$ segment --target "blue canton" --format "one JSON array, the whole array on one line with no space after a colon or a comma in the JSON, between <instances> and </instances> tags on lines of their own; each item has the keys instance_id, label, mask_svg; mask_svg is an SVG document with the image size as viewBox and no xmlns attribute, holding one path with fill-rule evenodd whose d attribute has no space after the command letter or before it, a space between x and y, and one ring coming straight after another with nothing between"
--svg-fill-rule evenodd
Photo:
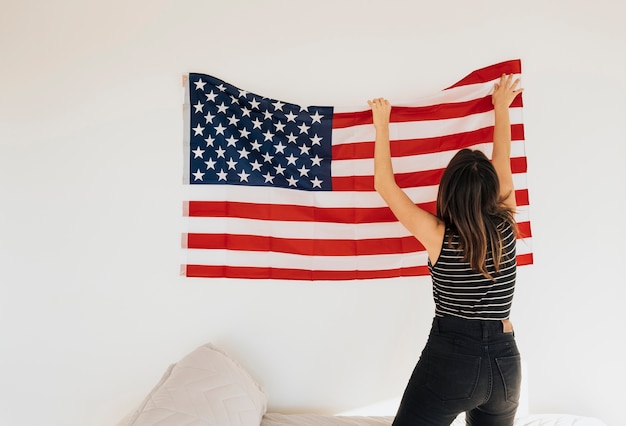
<instances>
[{"instance_id":1,"label":"blue canton","mask_svg":"<svg viewBox=\"0 0 626 426\"><path fill-rule=\"evenodd\" d=\"M213 77L201 74L190 74L189 92L191 108L190 151L190 184L225 184L280 187L305 190L328 191L332 190L331 177L331 139L333 107L302 107L249 93Z\"/></svg>"}]
</instances>

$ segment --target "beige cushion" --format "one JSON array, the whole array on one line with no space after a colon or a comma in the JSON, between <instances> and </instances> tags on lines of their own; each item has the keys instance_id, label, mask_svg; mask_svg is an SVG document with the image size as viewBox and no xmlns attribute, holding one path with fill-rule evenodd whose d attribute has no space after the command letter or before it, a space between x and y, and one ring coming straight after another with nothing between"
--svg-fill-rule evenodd
<instances>
[{"instance_id":1,"label":"beige cushion","mask_svg":"<svg viewBox=\"0 0 626 426\"><path fill-rule=\"evenodd\" d=\"M267 407L267 395L244 368L224 352L210 343L198 348L168 368L162 378L147 396L128 424L134 426L180 426L193 425L238 426L259 425Z\"/></svg>"}]
</instances>

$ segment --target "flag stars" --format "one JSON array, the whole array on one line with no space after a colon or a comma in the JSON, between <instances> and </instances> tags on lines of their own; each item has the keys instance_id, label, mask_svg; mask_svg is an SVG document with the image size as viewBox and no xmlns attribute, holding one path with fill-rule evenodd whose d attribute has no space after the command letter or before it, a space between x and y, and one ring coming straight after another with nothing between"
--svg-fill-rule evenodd
<instances>
[{"instance_id":1,"label":"flag stars","mask_svg":"<svg viewBox=\"0 0 626 426\"><path fill-rule=\"evenodd\" d=\"M255 99L257 98L253 98L250 102L252 109L259 109L260 103Z\"/></svg>"},{"instance_id":2,"label":"flag stars","mask_svg":"<svg viewBox=\"0 0 626 426\"><path fill-rule=\"evenodd\" d=\"M241 120L234 115L236 114L234 114L230 117L228 117L229 124L233 126L237 126L237 123Z\"/></svg>"},{"instance_id":3,"label":"flag stars","mask_svg":"<svg viewBox=\"0 0 626 426\"><path fill-rule=\"evenodd\" d=\"M232 157L225 163L228 165L228 169L231 170L236 170L235 168L237 164L237 161L234 161Z\"/></svg>"},{"instance_id":4,"label":"flag stars","mask_svg":"<svg viewBox=\"0 0 626 426\"><path fill-rule=\"evenodd\" d=\"M312 181L311 179L312 188L316 188L316 187L321 189L322 188L321 185L323 182L323 180L319 180L317 176L316 175Z\"/></svg>"},{"instance_id":5,"label":"flag stars","mask_svg":"<svg viewBox=\"0 0 626 426\"><path fill-rule=\"evenodd\" d=\"M284 149L285 151L286 146L281 143L283 142L279 142L278 144L274 146L277 154L280 152L280 153L284 154Z\"/></svg>"},{"instance_id":6,"label":"flag stars","mask_svg":"<svg viewBox=\"0 0 626 426\"><path fill-rule=\"evenodd\" d=\"M223 101L221 104L217 106L218 110L218 112L223 113L225 114L228 108L224 103Z\"/></svg>"},{"instance_id":7,"label":"flag stars","mask_svg":"<svg viewBox=\"0 0 626 426\"><path fill-rule=\"evenodd\" d=\"M297 115L292 112L293 111L289 111L289 112L290 113L286 114L287 122L296 122Z\"/></svg>"},{"instance_id":8,"label":"flag stars","mask_svg":"<svg viewBox=\"0 0 626 426\"><path fill-rule=\"evenodd\" d=\"M261 130L261 125L264 123L258 119L256 116L254 120L252 120L253 128L253 129L257 129Z\"/></svg>"},{"instance_id":9,"label":"flag stars","mask_svg":"<svg viewBox=\"0 0 626 426\"><path fill-rule=\"evenodd\" d=\"M289 157L286 157L287 163L289 166L290 164L295 166L298 158L293 155L293 153L291 153Z\"/></svg>"},{"instance_id":10,"label":"flag stars","mask_svg":"<svg viewBox=\"0 0 626 426\"><path fill-rule=\"evenodd\" d=\"M277 102L273 102L272 104L277 112L279 110L282 111L282 108L285 104L280 101L275 101Z\"/></svg>"},{"instance_id":11,"label":"flag stars","mask_svg":"<svg viewBox=\"0 0 626 426\"><path fill-rule=\"evenodd\" d=\"M310 116L312 120L312 124L317 122L321 124L321 120L324 116L319 114L319 112L317 111L315 111L315 114Z\"/></svg>"},{"instance_id":12,"label":"flag stars","mask_svg":"<svg viewBox=\"0 0 626 426\"><path fill-rule=\"evenodd\" d=\"M212 89L210 93L205 93L206 98L207 102L214 102L216 97L218 96Z\"/></svg>"},{"instance_id":13,"label":"flag stars","mask_svg":"<svg viewBox=\"0 0 626 426\"><path fill-rule=\"evenodd\" d=\"M218 147L218 149L216 149L217 158L224 158L225 160L225 155L226 149L225 151L222 147Z\"/></svg>"},{"instance_id":14,"label":"flag stars","mask_svg":"<svg viewBox=\"0 0 626 426\"><path fill-rule=\"evenodd\" d=\"M303 144L303 145L299 147L301 156L302 155L309 155L309 152L311 148L309 147L305 144Z\"/></svg>"},{"instance_id":15,"label":"flag stars","mask_svg":"<svg viewBox=\"0 0 626 426\"><path fill-rule=\"evenodd\" d=\"M212 147L214 146L215 138L209 135L208 137L204 139L206 143L207 149L209 146Z\"/></svg>"},{"instance_id":16,"label":"flag stars","mask_svg":"<svg viewBox=\"0 0 626 426\"><path fill-rule=\"evenodd\" d=\"M247 173L243 169L238 175L240 179L240 182L248 182L248 177L251 175Z\"/></svg>"},{"instance_id":17,"label":"flag stars","mask_svg":"<svg viewBox=\"0 0 626 426\"><path fill-rule=\"evenodd\" d=\"M203 135L204 127L200 126L200 124L196 124L198 125L193 129L195 133L194 136Z\"/></svg>"},{"instance_id":18,"label":"flag stars","mask_svg":"<svg viewBox=\"0 0 626 426\"><path fill-rule=\"evenodd\" d=\"M240 99L241 97L245 98L247 96L248 92L244 90L238 89Z\"/></svg>"},{"instance_id":19,"label":"flag stars","mask_svg":"<svg viewBox=\"0 0 626 426\"><path fill-rule=\"evenodd\" d=\"M239 140L233 136L229 136L231 137L225 139L227 142L227 147L230 146L236 147L236 142Z\"/></svg>"},{"instance_id":20,"label":"flag stars","mask_svg":"<svg viewBox=\"0 0 626 426\"><path fill-rule=\"evenodd\" d=\"M284 171L287 169L285 168L279 164L276 166L274 166L276 174L276 175L281 174L279 175L284 175Z\"/></svg>"},{"instance_id":21,"label":"flag stars","mask_svg":"<svg viewBox=\"0 0 626 426\"><path fill-rule=\"evenodd\" d=\"M264 180L265 178L265 183L268 183L273 184L274 178L268 171L264 176L263 174Z\"/></svg>"},{"instance_id":22,"label":"flag stars","mask_svg":"<svg viewBox=\"0 0 626 426\"><path fill-rule=\"evenodd\" d=\"M226 181L228 173L223 171L225 170L221 169L220 172L217 173L218 177L218 181L222 181L222 180Z\"/></svg>"},{"instance_id":23,"label":"flag stars","mask_svg":"<svg viewBox=\"0 0 626 426\"><path fill-rule=\"evenodd\" d=\"M249 132L246 128L242 128L241 130L240 128L240 137L243 138L247 138L250 134L250 130Z\"/></svg>"},{"instance_id":24,"label":"flag stars","mask_svg":"<svg viewBox=\"0 0 626 426\"><path fill-rule=\"evenodd\" d=\"M215 170L215 166L216 162L213 159L209 158L209 160L205 162L208 171L210 169Z\"/></svg>"},{"instance_id":25,"label":"flag stars","mask_svg":"<svg viewBox=\"0 0 626 426\"><path fill-rule=\"evenodd\" d=\"M312 143L312 145L316 145L321 146L321 142L323 138L318 136L317 132L314 136L315 137L311 137L310 139Z\"/></svg>"},{"instance_id":26,"label":"flag stars","mask_svg":"<svg viewBox=\"0 0 626 426\"><path fill-rule=\"evenodd\" d=\"M200 149L200 147L197 147L196 149L192 151L194 154L194 158L202 158L203 154L204 154L205 150Z\"/></svg>"},{"instance_id":27,"label":"flag stars","mask_svg":"<svg viewBox=\"0 0 626 426\"><path fill-rule=\"evenodd\" d=\"M215 87L222 92L224 92L226 89L226 87L222 84L219 85Z\"/></svg>"},{"instance_id":28,"label":"flag stars","mask_svg":"<svg viewBox=\"0 0 626 426\"><path fill-rule=\"evenodd\" d=\"M286 124L279 121L278 122L274 124L276 133L277 132L284 132L284 127L285 129Z\"/></svg>"},{"instance_id":29,"label":"flag stars","mask_svg":"<svg viewBox=\"0 0 626 426\"><path fill-rule=\"evenodd\" d=\"M310 170L311 169L307 169L303 164L300 169L296 169L299 171L301 177L303 176L307 176L308 178L308 173Z\"/></svg>"},{"instance_id":30,"label":"flag stars","mask_svg":"<svg viewBox=\"0 0 626 426\"><path fill-rule=\"evenodd\" d=\"M242 106L242 117L246 116L249 117L250 117L251 110L244 106L243 108Z\"/></svg>"},{"instance_id":31,"label":"flag stars","mask_svg":"<svg viewBox=\"0 0 626 426\"><path fill-rule=\"evenodd\" d=\"M296 126L300 129L300 134L304 133L307 134L308 134L308 130L310 129L310 126L307 126L306 123L303 122L300 126Z\"/></svg>"},{"instance_id":32,"label":"flag stars","mask_svg":"<svg viewBox=\"0 0 626 426\"><path fill-rule=\"evenodd\" d=\"M216 135L219 134L224 135L224 130L226 130L226 127L222 126L221 122L220 124L219 122L218 126L215 127Z\"/></svg>"},{"instance_id":33,"label":"flag stars","mask_svg":"<svg viewBox=\"0 0 626 426\"><path fill-rule=\"evenodd\" d=\"M239 153L239 158L241 159L243 158L248 159L248 154L249 156L250 152L246 150L246 148L245 147L240 150L236 151Z\"/></svg>"},{"instance_id":34,"label":"flag stars","mask_svg":"<svg viewBox=\"0 0 626 426\"><path fill-rule=\"evenodd\" d=\"M271 120L273 117L272 113L271 113L267 110L266 109L263 113L265 121L266 120Z\"/></svg>"},{"instance_id":35,"label":"flag stars","mask_svg":"<svg viewBox=\"0 0 626 426\"><path fill-rule=\"evenodd\" d=\"M294 178L292 176L288 178L287 181L289 185L289 186L293 186L296 187L297 185L298 180Z\"/></svg>"},{"instance_id":36,"label":"flag stars","mask_svg":"<svg viewBox=\"0 0 626 426\"><path fill-rule=\"evenodd\" d=\"M312 166L321 166L321 164L322 158L320 158L316 153L315 157L311 158L312 164Z\"/></svg>"},{"instance_id":37,"label":"flag stars","mask_svg":"<svg viewBox=\"0 0 626 426\"><path fill-rule=\"evenodd\" d=\"M294 132L292 132L288 135L284 135L287 137L288 141L288 143L297 143L297 136L292 133Z\"/></svg>"},{"instance_id":38,"label":"flag stars","mask_svg":"<svg viewBox=\"0 0 626 426\"><path fill-rule=\"evenodd\" d=\"M251 164L250 162L252 169L252 171L261 171L262 164L257 161L259 160L255 159Z\"/></svg>"},{"instance_id":39,"label":"flag stars","mask_svg":"<svg viewBox=\"0 0 626 426\"><path fill-rule=\"evenodd\" d=\"M274 135L268 130L264 133L263 134L265 138L264 141L269 141L271 142Z\"/></svg>"},{"instance_id":40,"label":"flag stars","mask_svg":"<svg viewBox=\"0 0 626 426\"><path fill-rule=\"evenodd\" d=\"M193 173L192 173L194 177L194 181L200 180L201 181L202 181L205 173L200 171L200 169L197 169L197 171Z\"/></svg>"},{"instance_id":41,"label":"flag stars","mask_svg":"<svg viewBox=\"0 0 626 426\"><path fill-rule=\"evenodd\" d=\"M260 152L260 148L263 146L256 140L255 140L251 143L251 147L252 149Z\"/></svg>"},{"instance_id":42,"label":"flag stars","mask_svg":"<svg viewBox=\"0 0 626 426\"><path fill-rule=\"evenodd\" d=\"M213 119L216 117L209 112L204 116L205 120L206 125L207 124L211 123L212 125Z\"/></svg>"},{"instance_id":43,"label":"flag stars","mask_svg":"<svg viewBox=\"0 0 626 426\"><path fill-rule=\"evenodd\" d=\"M264 162L266 162L270 163L274 157L268 153L266 153L261 156L264 158Z\"/></svg>"},{"instance_id":44,"label":"flag stars","mask_svg":"<svg viewBox=\"0 0 626 426\"><path fill-rule=\"evenodd\" d=\"M204 91L204 87L207 83L202 80L202 78L201 78L196 82L193 83L196 85L196 90L200 90Z\"/></svg>"},{"instance_id":45,"label":"flag stars","mask_svg":"<svg viewBox=\"0 0 626 426\"><path fill-rule=\"evenodd\" d=\"M195 113L202 112L203 112L204 103L203 105L199 100L198 102L195 106L194 104L195 112Z\"/></svg>"}]
</instances>

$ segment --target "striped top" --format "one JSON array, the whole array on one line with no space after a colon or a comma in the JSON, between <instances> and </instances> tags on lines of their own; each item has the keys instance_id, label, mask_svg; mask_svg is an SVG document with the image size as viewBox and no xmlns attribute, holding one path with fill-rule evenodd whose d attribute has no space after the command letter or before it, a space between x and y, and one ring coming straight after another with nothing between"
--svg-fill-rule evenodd
<instances>
[{"instance_id":1,"label":"striped top","mask_svg":"<svg viewBox=\"0 0 626 426\"><path fill-rule=\"evenodd\" d=\"M491 251L487 255L487 269L495 280L491 280L480 273L473 271L468 263L462 260L462 252L458 250L459 240L459 235L452 235L451 243L447 244L451 231L447 226L441 253L434 266L428 261L428 267L432 277L433 285L433 295L436 308L435 316L452 316L466 319L485 320L501 320L509 318L514 292L516 276L516 238L514 230L510 224L504 222L499 227L503 235L503 253L499 272L495 272Z\"/></svg>"}]
</instances>

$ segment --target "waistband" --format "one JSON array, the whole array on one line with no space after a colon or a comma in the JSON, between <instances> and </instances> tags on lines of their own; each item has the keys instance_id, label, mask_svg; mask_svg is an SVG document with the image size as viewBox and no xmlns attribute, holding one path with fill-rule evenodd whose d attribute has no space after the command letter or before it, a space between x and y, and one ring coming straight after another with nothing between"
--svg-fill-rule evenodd
<instances>
[{"instance_id":1,"label":"waistband","mask_svg":"<svg viewBox=\"0 0 626 426\"><path fill-rule=\"evenodd\" d=\"M460 333L483 339L500 335L514 335L512 324L509 320L473 320L447 316L442 317L434 317L432 329L440 333Z\"/></svg>"}]
</instances>

